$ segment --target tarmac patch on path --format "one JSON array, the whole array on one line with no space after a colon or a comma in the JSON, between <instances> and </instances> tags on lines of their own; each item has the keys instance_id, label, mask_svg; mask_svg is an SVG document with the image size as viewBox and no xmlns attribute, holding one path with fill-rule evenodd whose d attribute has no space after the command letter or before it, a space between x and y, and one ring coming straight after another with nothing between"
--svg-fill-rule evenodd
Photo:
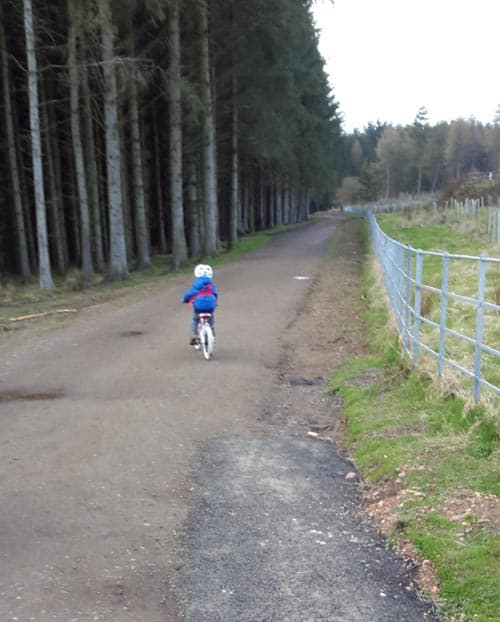
<instances>
[{"instance_id":1,"label":"tarmac patch on path","mask_svg":"<svg viewBox=\"0 0 500 622\"><path fill-rule=\"evenodd\" d=\"M177 578L177 588L188 622L222 621L255 622L259 621L316 622L415 622L434 619L431 604L419 600L411 588L412 570L386 548L384 541L359 515L359 498L356 479L345 478L353 469L352 464L342 457L331 442L293 437L264 437L266 438L213 440L207 443L198 468L199 498L192 511L185 529L186 561Z\"/></svg>"}]
</instances>

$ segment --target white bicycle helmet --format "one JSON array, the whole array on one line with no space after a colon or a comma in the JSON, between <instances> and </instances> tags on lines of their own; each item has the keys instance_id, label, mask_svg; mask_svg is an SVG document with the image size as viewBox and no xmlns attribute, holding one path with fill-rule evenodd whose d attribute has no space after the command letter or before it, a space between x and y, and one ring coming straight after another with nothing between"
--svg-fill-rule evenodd
<instances>
[{"instance_id":1,"label":"white bicycle helmet","mask_svg":"<svg viewBox=\"0 0 500 622\"><path fill-rule=\"evenodd\" d=\"M202 277L204 276L209 278L213 278L213 270L211 266L203 264L199 264L195 267L194 272L194 276L197 278Z\"/></svg>"}]
</instances>

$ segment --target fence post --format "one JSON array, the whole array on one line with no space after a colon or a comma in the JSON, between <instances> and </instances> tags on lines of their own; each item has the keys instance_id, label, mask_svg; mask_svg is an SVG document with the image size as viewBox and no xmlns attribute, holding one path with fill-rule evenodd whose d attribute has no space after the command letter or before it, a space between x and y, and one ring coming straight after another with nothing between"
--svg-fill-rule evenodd
<instances>
[{"instance_id":1,"label":"fence post","mask_svg":"<svg viewBox=\"0 0 500 622\"><path fill-rule=\"evenodd\" d=\"M473 394L474 400L477 404L480 398L482 357L483 323L484 317L485 281L486 283L486 259L484 254L481 254L479 262L478 302L476 320L475 357L474 370L474 385Z\"/></svg>"},{"instance_id":2,"label":"fence post","mask_svg":"<svg viewBox=\"0 0 500 622\"><path fill-rule=\"evenodd\" d=\"M500 208L497 208L496 213L496 244L498 249L500 250Z\"/></svg>"},{"instance_id":3,"label":"fence post","mask_svg":"<svg viewBox=\"0 0 500 622\"><path fill-rule=\"evenodd\" d=\"M421 292L423 268L423 257L424 257L422 249L417 249L416 266L415 289L414 327L413 334L413 363L416 364L418 360L419 352L419 339L421 320Z\"/></svg>"},{"instance_id":4,"label":"fence post","mask_svg":"<svg viewBox=\"0 0 500 622\"><path fill-rule=\"evenodd\" d=\"M410 318L411 296L411 289L412 267L412 260L411 247L407 243L406 248L407 257L406 255L406 288L405 311L405 331L404 335L403 344L405 351L408 352L409 350L408 344L410 332Z\"/></svg>"},{"instance_id":5,"label":"fence post","mask_svg":"<svg viewBox=\"0 0 500 622\"><path fill-rule=\"evenodd\" d=\"M438 369L438 377L442 376L444 366L445 350L446 325L447 307L448 283L449 253L445 252L443 255L442 268L441 300L440 317L439 346Z\"/></svg>"},{"instance_id":6,"label":"fence post","mask_svg":"<svg viewBox=\"0 0 500 622\"><path fill-rule=\"evenodd\" d=\"M404 316L403 317L404 297L403 289L404 287L404 276L405 258L404 247L400 244L397 248L397 265L398 271L397 276L398 280L397 289L397 297L396 301L398 312L398 328L400 337L403 332Z\"/></svg>"}]
</instances>

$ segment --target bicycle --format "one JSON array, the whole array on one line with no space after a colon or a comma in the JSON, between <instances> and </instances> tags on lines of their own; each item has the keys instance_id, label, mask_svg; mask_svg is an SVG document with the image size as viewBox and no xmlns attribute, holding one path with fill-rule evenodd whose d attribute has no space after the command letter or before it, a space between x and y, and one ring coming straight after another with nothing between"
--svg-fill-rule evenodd
<instances>
[{"instance_id":1,"label":"bicycle","mask_svg":"<svg viewBox=\"0 0 500 622\"><path fill-rule=\"evenodd\" d=\"M215 338L210 322L212 315L211 313L198 313L198 319L197 330L198 328L197 342L193 347L198 350L201 349L206 360L210 360L214 356L215 342Z\"/></svg>"}]
</instances>

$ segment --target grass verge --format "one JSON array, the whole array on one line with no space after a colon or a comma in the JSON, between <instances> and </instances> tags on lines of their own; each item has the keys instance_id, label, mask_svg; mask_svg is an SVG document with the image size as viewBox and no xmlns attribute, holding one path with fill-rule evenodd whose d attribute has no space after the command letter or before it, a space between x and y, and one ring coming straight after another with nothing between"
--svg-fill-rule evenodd
<instances>
[{"instance_id":1,"label":"grass verge","mask_svg":"<svg viewBox=\"0 0 500 622\"><path fill-rule=\"evenodd\" d=\"M421 585L434 600L444 618L456 621L492 622L499 620L500 550L499 532L500 514L500 431L497 413L489 411L487 405L471 407L456 394L442 391L430 376L413 369L401 358L399 345L387 311L386 302L372 261L366 268L364 287L367 308L364 319L369 331L371 355L348 362L337 370L331 380L331 389L342 397L346 422L346 442L363 476L371 485L366 498L367 510L392 542L421 560L420 566L427 569L427 580Z\"/></svg>"}]
</instances>

